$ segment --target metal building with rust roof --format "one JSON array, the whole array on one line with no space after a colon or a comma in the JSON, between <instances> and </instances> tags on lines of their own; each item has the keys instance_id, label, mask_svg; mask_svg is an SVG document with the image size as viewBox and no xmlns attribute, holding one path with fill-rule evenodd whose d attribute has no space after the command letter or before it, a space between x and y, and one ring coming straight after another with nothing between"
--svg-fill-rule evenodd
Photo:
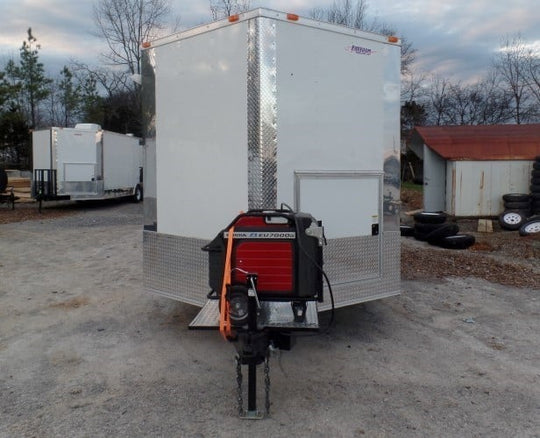
<instances>
[{"instance_id":1,"label":"metal building with rust roof","mask_svg":"<svg viewBox=\"0 0 540 438\"><path fill-rule=\"evenodd\" d=\"M423 160L424 188L424 210L429 211L445 211L450 215L479 217L496 216L503 211L502 195L506 193L528 193L533 159L540 154L540 124L521 125L436 126L414 128L409 147Z\"/></svg>"}]
</instances>

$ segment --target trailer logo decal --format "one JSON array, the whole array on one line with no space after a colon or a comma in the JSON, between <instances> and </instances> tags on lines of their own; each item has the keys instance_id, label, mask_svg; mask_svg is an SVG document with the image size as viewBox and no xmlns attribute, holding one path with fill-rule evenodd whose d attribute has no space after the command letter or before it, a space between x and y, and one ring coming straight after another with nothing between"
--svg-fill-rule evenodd
<instances>
[{"instance_id":1,"label":"trailer logo decal","mask_svg":"<svg viewBox=\"0 0 540 438\"><path fill-rule=\"evenodd\" d=\"M234 239L296 239L296 232L242 232L234 231ZM228 239L229 233L227 230L223 235L224 239Z\"/></svg>"},{"instance_id":2,"label":"trailer logo decal","mask_svg":"<svg viewBox=\"0 0 540 438\"><path fill-rule=\"evenodd\" d=\"M369 56L375 53L377 53L371 49L359 46L353 45L345 47L347 48L344 49L350 53Z\"/></svg>"}]
</instances>

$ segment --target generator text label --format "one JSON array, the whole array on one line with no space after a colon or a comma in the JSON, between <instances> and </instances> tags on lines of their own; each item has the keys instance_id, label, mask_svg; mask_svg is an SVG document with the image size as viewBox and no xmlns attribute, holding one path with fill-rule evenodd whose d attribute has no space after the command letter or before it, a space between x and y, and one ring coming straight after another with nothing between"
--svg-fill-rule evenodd
<instances>
[{"instance_id":1,"label":"generator text label","mask_svg":"<svg viewBox=\"0 0 540 438\"><path fill-rule=\"evenodd\" d=\"M272 231L274 232L238 232L234 231L234 239L296 239L296 232L278 232ZM224 234L224 238L227 239L230 233L226 231Z\"/></svg>"}]
</instances>

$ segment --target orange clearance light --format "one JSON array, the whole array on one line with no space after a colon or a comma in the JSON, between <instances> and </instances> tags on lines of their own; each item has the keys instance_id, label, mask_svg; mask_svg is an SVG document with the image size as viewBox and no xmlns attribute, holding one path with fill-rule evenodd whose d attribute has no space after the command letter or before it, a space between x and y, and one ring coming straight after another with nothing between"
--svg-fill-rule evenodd
<instances>
[{"instance_id":1,"label":"orange clearance light","mask_svg":"<svg viewBox=\"0 0 540 438\"><path fill-rule=\"evenodd\" d=\"M142 47L144 48L148 48L151 47L151 43L147 41L146 41L142 43Z\"/></svg>"},{"instance_id":2,"label":"orange clearance light","mask_svg":"<svg viewBox=\"0 0 540 438\"><path fill-rule=\"evenodd\" d=\"M393 43L397 43L399 40L399 38L395 36L389 36L388 38L388 42Z\"/></svg>"},{"instance_id":3,"label":"orange clearance light","mask_svg":"<svg viewBox=\"0 0 540 438\"><path fill-rule=\"evenodd\" d=\"M297 21L299 20L299 16L296 14L288 13L287 15L287 19L293 21Z\"/></svg>"},{"instance_id":4,"label":"orange clearance light","mask_svg":"<svg viewBox=\"0 0 540 438\"><path fill-rule=\"evenodd\" d=\"M235 22L239 20L239 15L237 14L233 15L232 15L228 17L228 21L231 23Z\"/></svg>"}]
</instances>

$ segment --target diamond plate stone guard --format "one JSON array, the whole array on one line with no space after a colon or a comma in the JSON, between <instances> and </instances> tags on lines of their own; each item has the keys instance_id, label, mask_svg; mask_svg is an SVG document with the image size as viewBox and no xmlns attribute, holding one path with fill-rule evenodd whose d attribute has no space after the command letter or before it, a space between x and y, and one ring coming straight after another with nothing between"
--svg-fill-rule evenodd
<instances>
[{"instance_id":1,"label":"diamond plate stone guard","mask_svg":"<svg viewBox=\"0 0 540 438\"><path fill-rule=\"evenodd\" d=\"M386 232L382 237L381 271L377 273L371 259L375 259L378 251L369 241L369 237L347 239L346 245L357 250L348 253L352 260L344 259L338 249L344 245L340 241L336 250L324 251L324 269L328 272L333 288L336 308L360 303L399 294L400 290L400 232ZM206 303L206 296L209 291L208 280L208 255L200 249L208 242L203 240L162 234L151 231L143 231L144 283L146 289L157 294L201 307ZM328 310L332 307L326 286L324 302L318 305L319 311ZM355 266L357 270L354 278L345 271L344 266ZM339 277L345 273L346 277ZM363 256L362 260L356 259Z\"/></svg>"}]
</instances>

